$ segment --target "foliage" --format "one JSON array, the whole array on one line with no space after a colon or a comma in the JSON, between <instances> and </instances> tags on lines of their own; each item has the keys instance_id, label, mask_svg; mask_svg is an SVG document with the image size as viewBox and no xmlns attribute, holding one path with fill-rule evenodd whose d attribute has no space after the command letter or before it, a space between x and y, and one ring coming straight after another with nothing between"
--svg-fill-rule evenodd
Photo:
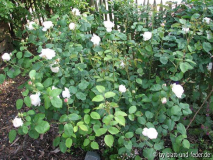
<instances>
[{"instance_id":1,"label":"foliage","mask_svg":"<svg viewBox=\"0 0 213 160\"><path fill-rule=\"evenodd\" d=\"M135 149L143 149L143 158L154 159L156 152L170 152L174 153L197 152L197 148L188 141L186 126L189 124L191 112L200 106L206 97L211 93L212 85L212 72L205 67L211 62L213 23L202 22L205 17L212 18L212 5L207 3L201 4L204 10L198 6L199 0L191 3L195 8L188 8L184 5L168 11L167 15L183 8L182 12L176 13L171 21L172 15L165 17L165 27L158 24L149 27L145 23L141 22L141 18L146 18L146 13L140 12L134 7L122 1L121 11L116 7L119 2L115 0L114 11L115 16L119 19L116 23L120 26L120 30L113 29L112 32L107 32L98 13L78 16L73 14L53 15L49 20L53 22L54 27L44 32L39 24L34 25L35 30L24 30L23 34L28 32L28 37L22 41L20 49L12 51L12 60L7 63L12 66L4 68L5 75L0 75L0 83L4 81L6 75L10 78L15 78L18 74L29 75L30 83L26 82L24 86L23 99L18 99L16 105L18 110L24 107L28 108L27 112L18 114L24 120L24 125L18 128L18 135L28 134L32 138L37 139L40 134L45 134L53 126L58 127L58 135L53 141L53 146L58 147L64 154L70 147L79 145L86 149L90 148L95 150L104 147L108 149L106 153L113 148L111 158L119 157L123 154L126 158L135 157ZM180 99L174 94L170 85L175 82L181 84L184 89L184 95ZM209 127L212 122L211 118L203 116L204 110L195 119L194 126L205 123ZM156 128L158 135L156 139L150 139L142 134L144 128ZM50 60L38 56L46 48L52 49L56 52L56 56ZM33 106L31 95L40 92L41 105ZM101 39L100 45L94 45L91 41L93 30ZM143 32L152 32L151 39L144 41ZM72 96L66 101L63 95L66 87ZM16 130L11 130L9 137L11 143L17 134ZM204 106L210 105L208 112L212 113L213 97ZM172 140L172 147L165 146L165 138ZM70 22L77 24L74 30L69 30ZM29 45L35 46L37 52L32 54ZM55 73L51 71L51 67L59 67L59 72ZM120 85L124 85L127 90L120 90ZM163 105L161 99L165 97L167 102ZM102 147L98 140L105 141ZM189 32L183 29L189 27ZM84 142L79 144L79 139ZM128 35L134 33L133 37ZM127 16L127 23L124 22Z\"/></svg>"}]
</instances>

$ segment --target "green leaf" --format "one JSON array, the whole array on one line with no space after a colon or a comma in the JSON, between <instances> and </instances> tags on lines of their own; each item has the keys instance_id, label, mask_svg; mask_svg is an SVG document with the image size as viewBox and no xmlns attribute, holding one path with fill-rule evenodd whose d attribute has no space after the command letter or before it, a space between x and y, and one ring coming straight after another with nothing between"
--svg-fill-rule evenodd
<instances>
[{"instance_id":1,"label":"green leaf","mask_svg":"<svg viewBox=\"0 0 213 160\"><path fill-rule=\"evenodd\" d=\"M64 127L64 133L69 137L71 137L73 133L73 128L72 124L68 123L69 124L65 124Z\"/></svg>"},{"instance_id":2,"label":"green leaf","mask_svg":"<svg viewBox=\"0 0 213 160\"><path fill-rule=\"evenodd\" d=\"M85 139L83 143L83 146L89 146L87 145L91 142L90 141L89 139Z\"/></svg>"},{"instance_id":3,"label":"green leaf","mask_svg":"<svg viewBox=\"0 0 213 160\"><path fill-rule=\"evenodd\" d=\"M24 98L24 102L26 105L26 106L30 107L31 105L31 100L29 96L28 96Z\"/></svg>"},{"instance_id":4,"label":"green leaf","mask_svg":"<svg viewBox=\"0 0 213 160\"><path fill-rule=\"evenodd\" d=\"M88 87L89 83L90 82L88 82L84 80L82 81L81 82L78 86L80 90L81 89L83 91Z\"/></svg>"},{"instance_id":5,"label":"green leaf","mask_svg":"<svg viewBox=\"0 0 213 160\"><path fill-rule=\"evenodd\" d=\"M129 113L131 114L136 112L137 109L136 106L131 106L129 109Z\"/></svg>"},{"instance_id":6,"label":"green leaf","mask_svg":"<svg viewBox=\"0 0 213 160\"><path fill-rule=\"evenodd\" d=\"M52 97L56 97L60 95L62 91L61 89L55 89L51 90L49 95Z\"/></svg>"},{"instance_id":7,"label":"green leaf","mask_svg":"<svg viewBox=\"0 0 213 160\"><path fill-rule=\"evenodd\" d=\"M68 119L71 121L75 121L81 119L81 118L78 114L74 113L68 115Z\"/></svg>"},{"instance_id":8,"label":"green leaf","mask_svg":"<svg viewBox=\"0 0 213 160\"><path fill-rule=\"evenodd\" d=\"M184 19L179 19L180 23L182 24L186 24L186 20Z\"/></svg>"},{"instance_id":9,"label":"green leaf","mask_svg":"<svg viewBox=\"0 0 213 160\"><path fill-rule=\"evenodd\" d=\"M115 127L110 127L108 130L108 132L112 133L110 134L115 134L119 133L119 130Z\"/></svg>"},{"instance_id":10,"label":"green leaf","mask_svg":"<svg viewBox=\"0 0 213 160\"><path fill-rule=\"evenodd\" d=\"M183 73L184 73L189 70L194 68L187 62L181 62L180 64L180 68Z\"/></svg>"},{"instance_id":11,"label":"green leaf","mask_svg":"<svg viewBox=\"0 0 213 160\"><path fill-rule=\"evenodd\" d=\"M22 52L18 52L16 55L18 59L21 59L22 57Z\"/></svg>"},{"instance_id":12,"label":"green leaf","mask_svg":"<svg viewBox=\"0 0 213 160\"><path fill-rule=\"evenodd\" d=\"M95 131L96 135L96 136L100 137L98 136L100 136L106 133L107 131L107 129L105 128L100 128Z\"/></svg>"},{"instance_id":13,"label":"green leaf","mask_svg":"<svg viewBox=\"0 0 213 160\"><path fill-rule=\"evenodd\" d=\"M103 101L104 99L105 98L101 95L99 95L95 96L92 100L92 101L99 102Z\"/></svg>"},{"instance_id":14,"label":"green leaf","mask_svg":"<svg viewBox=\"0 0 213 160\"><path fill-rule=\"evenodd\" d=\"M0 74L0 84L2 84L5 80L6 77L4 76L6 75Z\"/></svg>"},{"instance_id":15,"label":"green leaf","mask_svg":"<svg viewBox=\"0 0 213 160\"><path fill-rule=\"evenodd\" d=\"M105 98L110 98L115 96L116 94L113 92L109 92L105 93L104 97L105 95Z\"/></svg>"},{"instance_id":16,"label":"green leaf","mask_svg":"<svg viewBox=\"0 0 213 160\"><path fill-rule=\"evenodd\" d=\"M88 131L88 128L84 125L79 125L80 129L84 131Z\"/></svg>"},{"instance_id":17,"label":"green leaf","mask_svg":"<svg viewBox=\"0 0 213 160\"><path fill-rule=\"evenodd\" d=\"M154 85L149 89L152 91L157 91L161 90L161 85L160 84L156 84Z\"/></svg>"},{"instance_id":18,"label":"green leaf","mask_svg":"<svg viewBox=\"0 0 213 160\"><path fill-rule=\"evenodd\" d=\"M31 79L35 78L36 74L36 71L35 70L31 70L29 74L30 79Z\"/></svg>"},{"instance_id":19,"label":"green leaf","mask_svg":"<svg viewBox=\"0 0 213 160\"><path fill-rule=\"evenodd\" d=\"M100 119L100 115L96 112L91 112L90 116L94 119Z\"/></svg>"},{"instance_id":20,"label":"green leaf","mask_svg":"<svg viewBox=\"0 0 213 160\"><path fill-rule=\"evenodd\" d=\"M91 144L91 148L94 149L99 149L99 146L97 142L92 142Z\"/></svg>"},{"instance_id":21,"label":"green leaf","mask_svg":"<svg viewBox=\"0 0 213 160\"><path fill-rule=\"evenodd\" d=\"M76 96L78 99L83 101L86 100L86 95L85 94L81 92L77 92Z\"/></svg>"},{"instance_id":22,"label":"green leaf","mask_svg":"<svg viewBox=\"0 0 213 160\"><path fill-rule=\"evenodd\" d=\"M53 146L56 147L59 145L60 141L60 137L59 136L57 137L53 140Z\"/></svg>"},{"instance_id":23,"label":"green leaf","mask_svg":"<svg viewBox=\"0 0 213 160\"><path fill-rule=\"evenodd\" d=\"M127 114L125 112L121 111L116 111L115 114L115 116L119 116L117 115L123 116L127 116Z\"/></svg>"},{"instance_id":24,"label":"green leaf","mask_svg":"<svg viewBox=\"0 0 213 160\"><path fill-rule=\"evenodd\" d=\"M70 93L75 94L77 93L77 88L73 86L70 86L69 89Z\"/></svg>"},{"instance_id":25,"label":"green leaf","mask_svg":"<svg viewBox=\"0 0 213 160\"><path fill-rule=\"evenodd\" d=\"M35 130L34 129L30 129L28 133L31 138L36 139L39 137L39 133Z\"/></svg>"},{"instance_id":26,"label":"green leaf","mask_svg":"<svg viewBox=\"0 0 213 160\"><path fill-rule=\"evenodd\" d=\"M157 156L156 151L152 148L147 148L143 149L143 156L149 160L153 160L155 157L156 154Z\"/></svg>"},{"instance_id":27,"label":"green leaf","mask_svg":"<svg viewBox=\"0 0 213 160\"><path fill-rule=\"evenodd\" d=\"M177 130L183 135L186 135L186 131L185 126L181 123L180 122L177 126Z\"/></svg>"},{"instance_id":28,"label":"green leaf","mask_svg":"<svg viewBox=\"0 0 213 160\"><path fill-rule=\"evenodd\" d=\"M188 140L184 139L182 143L184 148L189 149L190 147L190 142Z\"/></svg>"},{"instance_id":29,"label":"green leaf","mask_svg":"<svg viewBox=\"0 0 213 160\"><path fill-rule=\"evenodd\" d=\"M160 62L163 64L167 64L168 60L168 57L166 56L161 56L160 58Z\"/></svg>"},{"instance_id":30,"label":"green leaf","mask_svg":"<svg viewBox=\"0 0 213 160\"><path fill-rule=\"evenodd\" d=\"M51 104L56 108L62 108L62 104L63 104L61 99L57 97L53 97L51 100Z\"/></svg>"},{"instance_id":31,"label":"green leaf","mask_svg":"<svg viewBox=\"0 0 213 160\"><path fill-rule=\"evenodd\" d=\"M98 85L97 87L96 85L97 90L101 93L105 92L105 87L103 86Z\"/></svg>"},{"instance_id":32,"label":"green leaf","mask_svg":"<svg viewBox=\"0 0 213 160\"><path fill-rule=\"evenodd\" d=\"M10 130L9 135L9 140L11 144L15 139L17 134L16 131L16 130Z\"/></svg>"},{"instance_id":33,"label":"green leaf","mask_svg":"<svg viewBox=\"0 0 213 160\"><path fill-rule=\"evenodd\" d=\"M138 84L142 84L142 79L138 78L137 77L136 81Z\"/></svg>"},{"instance_id":34,"label":"green leaf","mask_svg":"<svg viewBox=\"0 0 213 160\"><path fill-rule=\"evenodd\" d=\"M87 124L91 123L90 122L90 116L87 114L85 114L84 117L84 122Z\"/></svg>"},{"instance_id":35,"label":"green leaf","mask_svg":"<svg viewBox=\"0 0 213 160\"><path fill-rule=\"evenodd\" d=\"M119 115L115 117L115 120L121 125L125 126L125 118L122 116Z\"/></svg>"},{"instance_id":36,"label":"green leaf","mask_svg":"<svg viewBox=\"0 0 213 160\"><path fill-rule=\"evenodd\" d=\"M107 126L113 118L113 115L108 115L103 118L103 124L104 122Z\"/></svg>"},{"instance_id":37,"label":"green leaf","mask_svg":"<svg viewBox=\"0 0 213 160\"><path fill-rule=\"evenodd\" d=\"M132 132L127 132L125 135L126 138L132 138L134 135L134 133Z\"/></svg>"},{"instance_id":38,"label":"green leaf","mask_svg":"<svg viewBox=\"0 0 213 160\"><path fill-rule=\"evenodd\" d=\"M212 47L210 43L208 42L203 42L203 48L206 52L210 52L208 51L212 50Z\"/></svg>"},{"instance_id":39,"label":"green leaf","mask_svg":"<svg viewBox=\"0 0 213 160\"><path fill-rule=\"evenodd\" d=\"M113 145L114 141L114 137L111 135L106 135L104 139L106 145L110 147L110 149Z\"/></svg>"},{"instance_id":40,"label":"green leaf","mask_svg":"<svg viewBox=\"0 0 213 160\"><path fill-rule=\"evenodd\" d=\"M66 144L65 142L67 148L70 148L72 145L72 139L71 138L67 138L66 140Z\"/></svg>"},{"instance_id":41,"label":"green leaf","mask_svg":"<svg viewBox=\"0 0 213 160\"><path fill-rule=\"evenodd\" d=\"M67 148L64 142L60 142L59 147L61 152L64 153L67 151Z\"/></svg>"},{"instance_id":42,"label":"green leaf","mask_svg":"<svg viewBox=\"0 0 213 160\"><path fill-rule=\"evenodd\" d=\"M171 110L171 114L174 115L179 115L181 112L181 108L178 106L176 105L172 107Z\"/></svg>"},{"instance_id":43,"label":"green leaf","mask_svg":"<svg viewBox=\"0 0 213 160\"><path fill-rule=\"evenodd\" d=\"M146 110L145 115L147 118L148 119L149 119L153 118L154 114L152 112L148 111L147 112Z\"/></svg>"},{"instance_id":44,"label":"green leaf","mask_svg":"<svg viewBox=\"0 0 213 160\"><path fill-rule=\"evenodd\" d=\"M43 134L49 130L50 128L50 126L48 122L46 121L38 121L38 123L35 127L35 129L38 133Z\"/></svg>"},{"instance_id":45,"label":"green leaf","mask_svg":"<svg viewBox=\"0 0 213 160\"><path fill-rule=\"evenodd\" d=\"M16 107L18 110L22 108L23 104L23 100L22 99L18 99L16 102Z\"/></svg>"},{"instance_id":46,"label":"green leaf","mask_svg":"<svg viewBox=\"0 0 213 160\"><path fill-rule=\"evenodd\" d=\"M43 83L44 87L46 88L52 85L52 78L47 78Z\"/></svg>"},{"instance_id":47,"label":"green leaf","mask_svg":"<svg viewBox=\"0 0 213 160\"><path fill-rule=\"evenodd\" d=\"M139 123L144 125L145 123L146 125L146 119L143 117L138 117L138 121Z\"/></svg>"},{"instance_id":48,"label":"green leaf","mask_svg":"<svg viewBox=\"0 0 213 160\"><path fill-rule=\"evenodd\" d=\"M132 150L132 141L125 141L124 145L127 150Z\"/></svg>"},{"instance_id":49,"label":"green leaf","mask_svg":"<svg viewBox=\"0 0 213 160\"><path fill-rule=\"evenodd\" d=\"M44 105L45 109L48 109L51 105L51 101L49 97L50 96L45 96L44 99Z\"/></svg>"}]
</instances>

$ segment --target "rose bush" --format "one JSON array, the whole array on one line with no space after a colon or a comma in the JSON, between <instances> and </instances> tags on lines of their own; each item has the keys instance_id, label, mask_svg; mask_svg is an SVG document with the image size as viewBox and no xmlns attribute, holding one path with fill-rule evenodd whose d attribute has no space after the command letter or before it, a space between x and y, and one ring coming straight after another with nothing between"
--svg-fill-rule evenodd
<instances>
[{"instance_id":1,"label":"rose bush","mask_svg":"<svg viewBox=\"0 0 213 160\"><path fill-rule=\"evenodd\" d=\"M18 122L18 134L23 135L27 134L32 138L37 139L40 134L45 134L53 126L58 129L58 135L53 141L53 146L60 148L61 152L69 151L72 146L80 145L85 150L89 148L95 150L101 147L114 148L110 158L117 158L121 155L138 157L133 150L143 149L143 158L154 159L156 152L171 153L197 152L197 148L188 141L186 127L189 121L184 121L183 117L189 117L192 112L190 106L196 104L200 95L192 94L191 88L199 91L201 86L205 89L209 83L203 83L198 86L190 78L200 74L198 68L202 68L202 72L206 77L211 78L210 72L204 67L211 62L212 38L208 39L205 31L212 32L213 28L212 21L205 18L206 24L202 19L208 15L195 13L187 17L176 18L171 26L170 22L149 28L138 20L133 23L128 23L119 30L115 30L113 23L98 20L98 15L89 14L84 17L77 8L73 8L71 14L62 16L55 15L40 27L37 23L34 29L28 27L25 31L29 35L21 44L20 50L13 50L11 57L6 54L2 57L11 67L4 68L5 75L1 75L2 80L6 76L13 78L20 74L29 76L29 80L24 86L23 99L17 99L16 106L19 111L23 107L27 107L28 111L18 114L23 123ZM16 130L11 130L9 137L11 142L15 139ZM34 55L27 46L32 44L38 50ZM171 140L172 146L165 146L165 137ZM97 143L100 138L104 140L105 146ZM134 29L134 36L129 36L129 31L133 34ZM203 94L203 100L208 94ZM200 57L205 60L201 62ZM208 8L211 13L212 8ZM17 118L13 121L17 122Z\"/></svg>"}]
</instances>

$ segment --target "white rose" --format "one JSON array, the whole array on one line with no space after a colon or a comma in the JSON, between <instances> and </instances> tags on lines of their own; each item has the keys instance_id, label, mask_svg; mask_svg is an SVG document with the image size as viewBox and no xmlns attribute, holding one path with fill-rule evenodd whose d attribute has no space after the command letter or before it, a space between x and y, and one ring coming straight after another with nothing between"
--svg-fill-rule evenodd
<instances>
[{"instance_id":1,"label":"white rose","mask_svg":"<svg viewBox=\"0 0 213 160\"><path fill-rule=\"evenodd\" d=\"M29 22L29 25L27 27L28 30L32 30L35 29L34 26L36 23L34 22Z\"/></svg>"},{"instance_id":2,"label":"white rose","mask_svg":"<svg viewBox=\"0 0 213 160\"><path fill-rule=\"evenodd\" d=\"M94 45L99 45L100 41L101 41L100 37L94 34L93 35L91 39L91 41L92 41Z\"/></svg>"},{"instance_id":3,"label":"white rose","mask_svg":"<svg viewBox=\"0 0 213 160\"><path fill-rule=\"evenodd\" d=\"M53 27L53 23L50 21L47 21L43 22L43 24L44 28L41 30L46 31L48 30L46 29L49 29Z\"/></svg>"},{"instance_id":4,"label":"white rose","mask_svg":"<svg viewBox=\"0 0 213 160\"><path fill-rule=\"evenodd\" d=\"M48 48L46 49L42 49L41 54L39 56L44 58L47 59L53 59L51 58L55 57L56 54L54 50Z\"/></svg>"},{"instance_id":5,"label":"white rose","mask_svg":"<svg viewBox=\"0 0 213 160\"><path fill-rule=\"evenodd\" d=\"M59 72L59 67L58 66L54 67L52 66L58 63L56 63L55 61L55 63L50 65L50 68L52 72L57 73Z\"/></svg>"},{"instance_id":6,"label":"white rose","mask_svg":"<svg viewBox=\"0 0 213 160\"><path fill-rule=\"evenodd\" d=\"M152 139L156 139L158 135L158 133L155 128L149 128L147 132L147 134L148 138Z\"/></svg>"},{"instance_id":7,"label":"white rose","mask_svg":"<svg viewBox=\"0 0 213 160\"><path fill-rule=\"evenodd\" d=\"M184 90L182 86L178 84L174 84L176 83L172 84L172 90L178 98L182 98L181 97L184 92Z\"/></svg>"},{"instance_id":8,"label":"white rose","mask_svg":"<svg viewBox=\"0 0 213 160\"><path fill-rule=\"evenodd\" d=\"M167 102L167 101L166 97L165 97L161 99L162 104L166 104Z\"/></svg>"},{"instance_id":9,"label":"white rose","mask_svg":"<svg viewBox=\"0 0 213 160\"><path fill-rule=\"evenodd\" d=\"M69 29L72 30L76 29L75 28L75 23L70 23L69 25Z\"/></svg>"},{"instance_id":10,"label":"white rose","mask_svg":"<svg viewBox=\"0 0 213 160\"><path fill-rule=\"evenodd\" d=\"M210 24L211 19L207 17L206 16L203 20L203 22L207 22L205 23Z\"/></svg>"},{"instance_id":11,"label":"white rose","mask_svg":"<svg viewBox=\"0 0 213 160\"><path fill-rule=\"evenodd\" d=\"M23 122L21 118L19 118L15 117L15 118L12 122L14 126L15 127L19 127L23 125Z\"/></svg>"},{"instance_id":12,"label":"white rose","mask_svg":"<svg viewBox=\"0 0 213 160\"><path fill-rule=\"evenodd\" d=\"M5 52L2 56L3 61L9 61L11 59L10 54L6 53Z\"/></svg>"},{"instance_id":13,"label":"white rose","mask_svg":"<svg viewBox=\"0 0 213 160\"><path fill-rule=\"evenodd\" d=\"M119 90L121 93L125 93L126 91L126 87L123 85L119 85Z\"/></svg>"},{"instance_id":14,"label":"white rose","mask_svg":"<svg viewBox=\"0 0 213 160\"><path fill-rule=\"evenodd\" d=\"M30 96L31 102L31 104L35 106L40 106L40 104L41 100L39 96L40 96L40 93L35 93L37 94L33 94Z\"/></svg>"},{"instance_id":15,"label":"white rose","mask_svg":"<svg viewBox=\"0 0 213 160\"><path fill-rule=\"evenodd\" d=\"M78 9L74 8L72 9L72 13L76 15L76 16L80 16L80 11Z\"/></svg>"},{"instance_id":16,"label":"white rose","mask_svg":"<svg viewBox=\"0 0 213 160\"><path fill-rule=\"evenodd\" d=\"M142 132L142 133L144 136L148 136L148 128L144 128Z\"/></svg>"},{"instance_id":17,"label":"white rose","mask_svg":"<svg viewBox=\"0 0 213 160\"><path fill-rule=\"evenodd\" d=\"M104 25L106 28L107 32L111 32L113 27L114 27L114 23L110 21L104 21Z\"/></svg>"},{"instance_id":18,"label":"white rose","mask_svg":"<svg viewBox=\"0 0 213 160\"><path fill-rule=\"evenodd\" d=\"M65 87L65 89L62 93L63 98L70 98L71 95L70 94L69 89Z\"/></svg>"},{"instance_id":19,"label":"white rose","mask_svg":"<svg viewBox=\"0 0 213 160\"><path fill-rule=\"evenodd\" d=\"M152 33L150 32L144 32L143 36L143 40L146 41L151 39L152 35Z\"/></svg>"},{"instance_id":20,"label":"white rose","mask_svg":"<svg viewBox=\"0 0 213 160\"><path fill-rule=\"evenodd\" d=\"M182 30L183 31L186 33L190 32L189 31L189 28L183 27Z\"/></svg>"},{"instance_id":21,"label":"white rose","mask_svg":"<svg viewBox=\"0 0 213 160\"><path fill-rule=\"evenodd\" d=\"M125 65L123 61L122 60L120 65L123 69L125 66Z\"/></svg>"},{"instance_id":22,"label":"white rose","mask_svg":"<svg viewBox=\"0 0 213 160\"><path fill-rule=\"evenodd\" d=\"M212 69L212 62L210 62L207 67L207 68L210 72Z\"/></svg>"}]
</instances>

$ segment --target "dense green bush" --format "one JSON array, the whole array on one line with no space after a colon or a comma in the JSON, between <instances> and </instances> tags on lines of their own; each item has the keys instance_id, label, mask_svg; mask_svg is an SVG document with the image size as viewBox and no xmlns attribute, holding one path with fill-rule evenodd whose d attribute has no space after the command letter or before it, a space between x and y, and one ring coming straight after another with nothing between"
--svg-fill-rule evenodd
<instances>
[{"instance_id":1,"label":"dense green bush","mask_svg":"<svg viewBox=\"0 0 213 160\"><path fill-rule=\"evenodd\" d=\"M104 148L109 149L110 159L118 159L123 155L122 159L139 158L136 154L139 149L143 150L143 157L154 159L156 152L165 153L198 153L198 147L188 141L186 126L190 123L192 111L201 110L198 115L200 119L195 118L195 126L202 124L209 127L208 134L211 138L212 132L210 126L212 122L211 118L204 115L203 106L210 106L208 111L211 115L213 108L213 97L206 99L211 96L213 71L211 66L212 36L213 25L212 20L212 4L205 3L199 8L198 1L191 4L196 6L188 9L183 5L170 11L166 14L182 9L180 13L175 13L172 22L170 15L164 18L165 23L149 27L142 23L140 17L142 13L138 12L136 16L130 12L126 12L135 17L132 22L128 23L122 27L123 22L116 25L121 25L120 31L113 29L114 24L101 20L98 14L79 14L78 10L72 8L72 14L53 16L41 26L35 23L30 23L23 32L30 35L21 42L20 50L15 50L10 54L4 54L2 58L12 67L4 67L5 75L0 75L1 82L3 82L6 76L13 78L20 74L24 75L29 74L30 80L24 84L25 90L22 94L24 99L17 99L16 106L19 111L23 107L29 107L28 111L18 114L17 118L13 120L14 126L20 128L10 131L9 138L11 143L15 138L17 133L21 135L29 134L31 138L37 139L40 134L45 134L53 126L58 128L58 135L53 141L53 146L58 146L62 152L70 151L70 147L79 145L86 150ZM123 11L119 14L118 9L114 8L117 18L123 18ZM173 146L165 146L165 139L170 139ZM37 49L37 53L32 53L29 47L31 44ZM104 144L96 143L104 139ZM128 35L134 33L135 37ZM200 106L204 101L204 105Z\"/></svg>"}]
</instances>

